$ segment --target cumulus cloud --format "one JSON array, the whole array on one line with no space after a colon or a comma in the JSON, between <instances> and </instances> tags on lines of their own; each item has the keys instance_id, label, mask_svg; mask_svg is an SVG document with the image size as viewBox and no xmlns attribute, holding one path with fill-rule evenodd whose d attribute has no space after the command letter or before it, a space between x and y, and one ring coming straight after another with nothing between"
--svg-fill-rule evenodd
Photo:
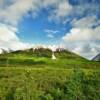
<instances>
[{"instance_id":1,"label":"cumulus cloud","mask_svg":"<svg viewBox=\"0 0 100 100\"><path fill-rule=\"evenodd\" d=\"M54 15L55 13L56 15L56 17L61 17L65 16L68 11L69 11L70 7L66 1L67 0L63 0L63 2L62 2L59 0L10 0L8 1L0 0L0 21L4 23L12 24L13 25L17 25L22 18L29 13L27 12L30 11L33 13L33 19L37 14L37 12L41 9L39 8L43 8L43 7L47 9L49 5L50 6L54 6L56 8L53 15L51 12L50 16Z\"/></svg>"},{"instance_id":2,"label":"cumulus cloud","mask_svg":"<svg viewBox=\"0 0 100 100\"><path fill-rule=\"evenodd\" d=\"M99 35L100 31L100 21L97 15L99 14L99 10L100 8L99 4L97 0L93 0L89 2L86 1L88 0L79 0L75 6L72 8L76 9L74 10L73 14L78 16L78 15L82 17L79 19L74 17L74 21L73 19L71 23L72 27L73 28L71 28L69 33L65 33L67 34L63 37L63 41L66 43L64 45L70 49L71 50L75 52L84 56L85 57L90 59L97 54L100 53L100 33Z\"/></svg>"},{"instance_id":3,"label":"cumulus cloud","mask_svg":"<svg viewBox=\"0 0 100 100\"><path fill-rule=\"evenodd\" d=\"M72 7L67 0L62 0L56 7L56 8L52 13L51 11L51 15L47 18L51 21L52 20L57 20L58 21L62 19L66 18L66 16L70 14L72 10Z\"/></svg>"},{"instance_id":4,"label":"cumulus cloud","mask_svg":"<svg viewBox=\"0 0 100 100\"><path fill-rule=\"evenodd\" d=\"M0 16L1 22L3 19L3 22L10 24L17 25L15 24L19 24L18 23L21 19L29 10L33 8L35 10L36 9L35 5L32 5L36 3L33 3L33 0L14 0L14 2L12 3L9 4L11 5L5 5L7 6L6 7L2 9L1 7L0 12ZM6 4L6 2L4 3Z\"/></svg>"},{"instance_id":5,"label":"cumulus cloud","mask_svg":"<svg viewBox=\"0 0 100 100\"><path fill-rule=\"evenodd\" d=\"M100 1L98 0L74 0L72 1L77 4L73 5L73 12L71 12L71 15L77 16L78 15L79 16L90 15L90 16L99 14L100 10L99 12L100 7L99 3L100 5Z\"/></svg>"},{"instance_id":6,"label":"cumulus cloud","mask_svg":"<svg viewBox=\"0 0 100 100\"><path fill-rule=\"evenodd\" d=\"M87 28L85 27L90 28L92 27L100 24L100 19L99 21L95 15L94 16L90 16L84 17L78 20L79 19L74 19L71 23L73 27L83 28Z\"/></svg>"},{"instance_id":7,"label":"cumulus cloud","mask_svg":"<svg viewBox=\"0 0 100 100\"><path fill-rule=\"evenodd\" d=\"M73 27L68 34L67 32L66 35L62 38L64 42L66 48L68 48L73 51L79 54L80 54L85 57L89 59L99 53L100 53L100 33L99 35L100 31L100 26L96 26L95 28L91 27L93 26L99 22L100 20L95 18L96 17L88 17L75 21L73 21L72 24Z\"/></svg>"},{"instance_id":8,"label":"cumulus cloud","mask_svg":"<svg viewBox=\"0 0 100 100\"><path fill-rule=\"evenodd\" d=\"M69 34L68 32L63 38L63 40L68 41L74 42L75 41L89 41L98 40L99 42L100 38L100 34L99 36L100 28L100 27L98 27L94 29L90 28L72 28Z\"/></svg>"},{"instance_id":9,"label":"cumulus cloud","mask_svg":"<svg viewBox=\"0 0 100 100\"><path fill-rule=\"evenodd\" d=\"M0 24L0 47L1 49L5 49L8 50L9 49L16 50L28 48L30 45L31 47L31 45L27 43L23 43L18 37L16 34L17 30L18 31L16 28L9 26L8 26L4 24Z\"/></svg>"},{"instance_id":10,"label":"cumulus cloud","mask_svg":"<svg viewBox=\"0 0 100 100\"><path fill-rule=\"evenodd\" d=\"M84 57L89 58L87 59L91 59L95 56L100 52L100 46L95 43L95 45L93 45L89 43L84 43L84 44L79 46L79 45L75 48L74 48L73 52L74 52L80 55L80 54Z\"/></svg>"},{"instance_id":11,"label":"cumulus cloud","mask_svg":"<svg viewBox=\"0 0 100 100\"><path fill-rule=\"evenodd\" d=\"M72 0L64 0L58 1L60 0L56 1L58 0L53 0L57 2L56 3L54 6L56 8L52 11L51 12L49 17L47 18L51 21L59 22L59 21L63 23L66 23L66 19L70 18L69 19L69 20L74 17L77 18L77 16L83 17L81 16L87 15L91 16L94 15L98 15L100 11L99 12L100 6L99 4L100 2L96 1L98 0L92 0L89 2L86 0L81 1L83 0L73 0L74 4L70 1Z\"/></svg>"},{"instance_id":12,"label":"cumulus cloud","mask_svg":"<svg viewBox=\"0 0 100 100\"><path fill-rule=\"evenodd\" d=\"M33 15L33 19L35 17L40 9L40 8L44 8L48 9L49 6L52 6L54 8L51 12L50 10L48 18L50 20L52 20L56 22L60 20L62 22L61 18L62 19L66 20L66 17L70 15L72 16L75 15L84 15L86 13L90 15L94 13L99 13L99 11L100 7L98 3L94 2L91 2L89 3L85 1L81 2L83 0L79 0L78 3L78 5L72 5L69 0L0 0L0 21L4 21L3 22L15 25L18 24L18 23L24 16L28 14L28 11L32 11Z\"/></svg>"}]
</instances>

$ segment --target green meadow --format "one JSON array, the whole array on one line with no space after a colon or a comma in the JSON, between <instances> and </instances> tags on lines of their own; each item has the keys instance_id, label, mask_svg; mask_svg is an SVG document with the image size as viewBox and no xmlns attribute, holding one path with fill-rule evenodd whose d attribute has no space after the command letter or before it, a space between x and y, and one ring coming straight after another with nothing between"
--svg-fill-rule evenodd
<instances>
[{"instance_id":1,"label":"green meadow","mask_svg":"<svg viewBox=\"0 0 100 100\"><path fill-rule=\"evenodd\" d=\"M51 59L52 55L52 54L51 50L47 49L40 48L40 49L34 51L31 49L21 51L17 51L9 53L5 53L0 55L0 100L100 100L100 62L90 61L73 53L66 50L61 51L57 51L54 53L56 57L56 59L55 60Z\"/></svg>"}]
</instances>

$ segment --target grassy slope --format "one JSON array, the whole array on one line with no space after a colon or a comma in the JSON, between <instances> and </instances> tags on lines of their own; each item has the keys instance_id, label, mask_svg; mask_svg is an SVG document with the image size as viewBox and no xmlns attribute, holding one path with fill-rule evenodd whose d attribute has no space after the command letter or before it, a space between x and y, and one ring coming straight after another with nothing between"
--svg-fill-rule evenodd
<instances>
[{"instance_id":1,"label":"grassy slope","mask_svg":"<svg viewBox=\"0 0 100 100\"><path fill-rule=\"evenodd\" d=\"M100 63L98 62L92 62L85 59L77 55L67 51L57 52L55 52L55 56L58 58L56 60L52 60L51 57L52 53L51 51L47 49L48 50L42 50L42 49L34 51L34 53L31 49L27 51L18 51L7 54L0 55L0 66L3 67L26 67L24 66L28 67L26 66L31 67L37 67L35 68L40 67L38 68L42 67L46 67L61 68L71 68L75 67L84 68L99 68Z\"/></svg>"},{"instance_id":2,"label":"grassy slope","mask_svg":"<svg viewBox=\"0 0 100 100\"><path fill-rule=\"evenodd\" d=\"M0 55L0 100L66 100L66 96L71 97L69 100L77 100L77 96L80 94L76 93L79 91L82 95L80 95L79 99L80 100L89 100L89 98L92 100L99 100L99 95L98 91L96 96L94 92L95 92L100 89L98 86L98 85L100 82L99 78L100 74L100 63L98 62L92 62L85 59L79 56L74 54L67 51L60 52L56 52L55 54L57 58L56 60L52 60L51 58L51 54L52 54L50 50L42 50L42 49L34 51L34 54L31 49L26 52L27 51L17 51L12 53ZM82 92L85 91L84 88L77 90L78 82L79 84L79 86L87 84L89 84L89 87L87 87L89 91L89 96L85 96L87 95ZM85 74L81 77L86 76L85 81L87 81L87 83L83 84L85 82L82 82L82 83L77 80L78 79L83 81L83 77L82 79L78 76L82 76L79 74L77 77L77 73L78 72L74 73L75 68L80 74L80 70ZM73 91L70 93L65 93L64 90L66 87L67 86L69 86L69 90ZM66 81L70 82L66 85ZM74 75L76 79L71 78L73 77ZM95 88L93 84L95 84L96 87ZM70 86L69 83L73 84ZM72 86L76 86L74 87L70 87ZM70 79L71 81L71 82L69 81ZM75 96L73 94L74 92ZM76 83L74 84L71 83ZM61 88L60 90L58 89Z\"/></svg>"}]
</instances>

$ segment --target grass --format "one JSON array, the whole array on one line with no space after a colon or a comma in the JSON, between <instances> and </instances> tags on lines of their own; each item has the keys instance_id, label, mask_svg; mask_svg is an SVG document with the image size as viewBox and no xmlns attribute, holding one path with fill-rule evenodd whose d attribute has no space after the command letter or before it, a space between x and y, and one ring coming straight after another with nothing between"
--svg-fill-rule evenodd
<instances>
[{"instance_id":1,"label":"grass","mask_svg":"<svg viewBox=\"0 0 100 100\"><path fill-rule=\"evenodd\" d=\"M61 87L57 85L62 85L61 89L63 89L66 82L73 78L70 78L74 76L77 74L73 71L76 69L65 69L57 68L59 69L51 68L33 68L25 67L27 68L19 67L6 67L8 68L1 67L0 70L0 99L2 100L34 100L42 100L41 97L42 95L43 97L45 93L47 96L49 91L50 92L49 95L53 89L59 88ZM86 69L81 69L85 74L87 79L89 76L93 76L94 73L98 74L99 73L100 75L100 70ZM98 79L100 83L99 77L98 75L95 79L97 81L94 81L95 83L94 82L95 85L98 83L95 82L98 81ZM58 98L54 99L52 100L65 100L63 99L56 99ZM94 84L92 83L90 81L90 85L92 88L91 84ZM11 99L11 94L14 97ZM97 89L100 89L100 87L97 87ZM56 97L54 96L51 98L55 98ZM73 79L73 85L74 83L75 79L74 81ZM69 86L68 88L70 89L71 87ZM45 100L50 100L51 99L47 99ZM94 88L93 88L94 90L96 89ZM94 97L97 98L97 96ZM57 92L56 89L55 91ZM77 99L72 99L75 100ZM72 84L71 82L70 84ZM44 100L46 99L42 99ZM71 100L70 98L69 100ZM99 100L98 98L97 100ZM31 98L33 99L30 99Z\"/></svg>"},{"instance_id":2,"label":"grass","mask_svg":"<svg viewBox=\"0 0 100 100\"><path fill-rule=\"evenodd\" d=\"M51 57L51 52L48 50L45 51L41 50L35 51L35 53L32 52L32 50L27 51L29 52L23 51L18 51L7 54L4 54L0 55L0 100L68 100L99 100L100 98L100 62L95 62L89 61L79 56L74 54L67 51L63 51L62 53L56 52L55 54L57 58L56 60L52 60Z\"/></svg>"}]
</instances>

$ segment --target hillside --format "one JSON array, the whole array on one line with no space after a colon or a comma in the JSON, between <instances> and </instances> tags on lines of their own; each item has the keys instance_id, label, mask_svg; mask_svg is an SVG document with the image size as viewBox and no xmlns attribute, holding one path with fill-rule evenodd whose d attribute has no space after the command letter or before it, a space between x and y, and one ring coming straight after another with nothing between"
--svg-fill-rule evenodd
<instances>
[{"instance_id":1,"label":"hillside","mask_svg":"<svg viewBox=\"0 0 100 100\"><path fill-rule=\"evenodd\" d=\"M62 49L57 49L54 53L54 57L55 55L56 59L52 59L52 51L49 49L40 48L36 49L31 48L25 50L13 51L9 53L4 52L6 53L0 55L0 100L66 100L66 98L69 100L99 100L100 98L100 63L98 62L93 61L89 61L82 57L66 50Z\"/></svg>"},{"instance_id":2,"label":"hillside","mask_svg":"<svg viewBox=\"0 0 100 100\"><path fill-rule=\"evenodd\" d=\"M95 62L89 61L86 59L76 54L64 49L60 49L60 48L55 51L54 54L57 59L56 60L52 60L52 51L50 49L46 48L35 48L37 49L29 48L31 49L22 50L14 51L13 53L13 51L9 53L5 53L0 55L0 65L3 67L24 67L22 66L26 67L24 66L28 67L26 66L31 67L44 67L49 66L47 67L62 68L69 68L75 66L73 67L86 68L91 68L91 67L95 68L95 67L99 68L99 63Z\"/></svg>"},{"instance_id":3,"label":"hillside","mask_svg":"<svg viewBox=\"0 0 100 100\"><path fill-rule=\"evenodd\" d=\"M52 58L52 51L50 49L42 48L40 48L36 49L38 48L35 49L31 48L26 50L21 50L8 53L1 54L0 57L0 65L3 67L23 67L27 66L32 67L44 67L49 66L47 67L62 68L69 68L74 66L75 67L81 67L79 68L83 67L86 68L84 67L88 68L90 67L91 69L91 64L94 64L96 68L97 67L99 66L99 63L95 63L94 61L94 63L90 62L84 58L78 55L76 55L76 54L63 49L57 49L54 53L54 54L56 58L54 61Z\"/></svg>"}]
</instances>

